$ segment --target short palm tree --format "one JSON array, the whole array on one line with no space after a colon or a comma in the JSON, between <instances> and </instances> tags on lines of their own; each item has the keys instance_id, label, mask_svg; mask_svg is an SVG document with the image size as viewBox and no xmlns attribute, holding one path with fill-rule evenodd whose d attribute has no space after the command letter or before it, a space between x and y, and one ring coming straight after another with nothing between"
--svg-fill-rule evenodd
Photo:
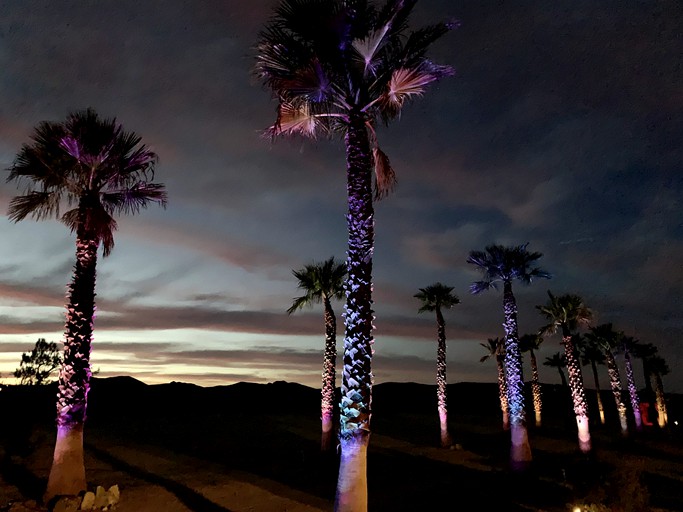
<instances>
[{"instance_id":1,"label":"short palm tree","mask_svg":"<svg viewBox=\"0 0 683 512\"><path fill-rule=\"evenodd\" d=\"M557 352L551 356L547 357L543 363L544 366L547 366L557 368L561 381L562 387L567 387L568 383L565 375L563 370L567 365L565 353Z\"/></svg>"},{"instance_id":2,"label":"short palm tree","mask_svg":"<svg viewBox=\"0 0 683 512\"><path fill-rule=\"evenodd\" d=\"M524 401L524 387L522 357L519 347L517 321L517 305L512 289L512 281L517 280L528 286L536 278L551 278L550 274L533 265L543 254L539 252L528 252L527 243L519 246L507 247L500 245L488 245L484 251L471 251L467 259L468 263L475 265L482 274L483 279L470 284L470 293L477 294L496 287L499 282L503 284L503 297L505 340L505 371L510 412L511 450L511 461L514 469L523 469L531 462L532 458L527 429Z\"/></svg>"},{"instance_id":3,"label":"short palm tree","mask_svg":"<svg viewBox=\"0 0 683 512\"><path fill-rule=\"evenodd\" d=\"M535 333L533 334L525 334L519 338L520 348L521 353L528 352L530 357L530 364L532 371L532 375L531 384L533 403L535 415L535 426L539 428L542 424L542 395L537 362L535 351L539 349L543 341L543 337Z\"/></svg>"},{"instance_id":4,"label":"short palm tree","mask_svg":"<svg viewBox=\"0 0 683 512\"><path fill-rule=\"evenodd\" d=\"M621 428L622 435L628 435L628 430L627 409L623 399L621 380L618 366L613 352L618 349L620 337L620 333L614 330L611 322L591 327L585 336L594 345L601 349L605 357L611 388L618 414Z\"/></svg>"},{"instance_id":5,"label":"short palm tree","mask_svg":"<svg viewBox=\"0 0 683 512\"><path fill-rule=\"evenodd\" d=\"M567 294L560 296L555 296L548 290L549 300L546 305L536 306L539 311L550 323L539 330L541 335L550 335L560 330L566 358L569 381L578 430L579 449L584 453L591 452L591 438L587 405L579 356L573 337L573 332L582 324L587 325L592 318L592 312L584 303L583 299L577 295Z\"/></svg>"},{"instance_id":6,"label":"short palm tree","mask_svg":"<svg viewBox=\"0 0 683 512\"><path fill-rule=\"evenodd\" d=\"M452 441L448 429L447 398L447 368L445 322L442 312L442 308L449 308L460 303L459 297L452 293L454 288L437 282L424 288L420 288L418 293L413 296L421 301L422 306L418 309L418 313L427 312L435 312L437 325L437 373L436 377L437 387L437 406L440 425L440 439L442 447L451 447Z\"/></svg>"},{"instance_id":7,"label":"short palm tree","mask_svg":"<svg viewBox=\"0 0 683 512\"><path fill-rule=\"evenodd\" d=\"M654 386L656 401L656 405L658 426L662 428L666 427L668 423L668 415L662 377L670 373L670 370L663 357L656 355L652 355L648 360L648 366L652 377L654 381Z\"/></svg>"},{"instance_id":8,"label":"short palm tree","mask_svg":"<svg viewBox=\"0 0 683 512\"><path fill-rule=\"evenodd\" d=\"M632 356L632 352L637 351L638 340L621 332L619 348L624 357L624 365L626 373L627 383L632 413L634 418L635 429L638 431L642 430L643 424L643 420L640 408L640 398L638 394L633 367Z\"/></svg>"},{"instance_id":9,"label":"short palm tree","mask_svg":"<svg viewBox=\"0 0 683 512\"><path fill-rule=\"evenodd\" d=\"M507 392L504 363L505 359L505 345L504 339L498 338L488 338L487 343L479 343L488 352L480 358L480 362L483 363L492 357L495 358L497 369L497 376L500 406L502 414L503 429L508 431L510 427L509 418L509 406Z\"/></svg>"},{"instance_id":10,"label":"short palm tree","mask_svg":"<svg viewBox=\"0 0 683 512\"><path fill-rule=\"evenodd\" d=\"M101 244L105 258L114 247L115 215L137 213L151 202L166 205L166 193L162 184L152 182L157 155L144 145L137 134L125 131L115 119L101 119L93 108L69 114L65 122L42 122L36 127L29 143L22 146L11 168L7 181L25 182L25 193L12 199L9 205L8 217L15 222L30 216L38 220L56 217L76 234L76 262L68 293L63 362L59 375L57 402L57 436L53 461L44 498L47 502L57 495L75 495L86 488L83 454L83 429L86 418L87 399L91 374L90 361L94 314L97 252ZM65 203L70 208L60 216L60 209Z\"/></svg>"},{"instance_id":11,"label":"short palm tree","mask_svg":"<svg viewBox=\"0 0 683 512\"><path fill-rule=\"evenodd\" d=\"M579 350L580 360L583 365L590 365L592 370L596 394L596 400L601 424L605 425L605 413L601 395L601 390L597 365L605 365L605 356L600 346L594 342L590 337L583 336L580 334L575 334L575 345Z\"/></svg>"},{"instance_id":12,"label":"short palm tree","mask_svg":"<svg viewBox=\"0 0 683 512\"><path fill-rule=\"evenodd\" d=\"M323 262L310 264L298 270L292 270L298 281L298 288L304 290L304 295L295 298L287 313L291 314L300 309L313 304L323 303L325 330L325 341L321 393L321 419L322 423L321 450L328 451L334 444L334 418L336 379L336 358L337 354L336 335L336 318L331 301L335 299L342 299L344 295L344 284L346 277L346 264L335 261L333 256Z\"/></svg>"},{"instance_id":13,"label":"short palm tree","mask_svg":"<svg viewBox=\"0 0 683 512\"><path fill-rule=\"evenodd\" d=\"M376 122L394 120L410 100L422 96L429 85L453 73L451 67L437 65L425 56L429 46L454 27L450 23L439 23L408 34L408 19L416 1L390 0L380 9L368 0L281 0L259 36L256 48L256 73L260 81L271 90L278 104L276 121L269 131L271 136L297 134L312 137L322 134L341 134L344 138L347 166L348 240L347 263L348 275L345 312L344 367L342 374L339 437L341 448L340 468L335 503L336 511L363 511L367 509L367 478L366 463L370 432L373 340L372 261L374 246L374 201L389 193L396 181L387 156L379 148L376 135ZM373 196L373 170L376 177Z\"/></svg>"}]
</instances>

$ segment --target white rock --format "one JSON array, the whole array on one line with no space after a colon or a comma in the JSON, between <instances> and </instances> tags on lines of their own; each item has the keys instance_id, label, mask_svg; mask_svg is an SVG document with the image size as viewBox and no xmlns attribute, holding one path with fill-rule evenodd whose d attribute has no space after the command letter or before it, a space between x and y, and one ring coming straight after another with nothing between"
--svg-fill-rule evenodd
<instances>
[{"instance_id":1,"label":"white rock","mask_svg":"<svg viewBox=\"0 0 683 512\"><path fill-rule=\"evenodd\" d=\"M81 503L80 510L89 511L94 508L95 498L95 494L89 490L85 494Z\"/></svg>"}]
</instances>

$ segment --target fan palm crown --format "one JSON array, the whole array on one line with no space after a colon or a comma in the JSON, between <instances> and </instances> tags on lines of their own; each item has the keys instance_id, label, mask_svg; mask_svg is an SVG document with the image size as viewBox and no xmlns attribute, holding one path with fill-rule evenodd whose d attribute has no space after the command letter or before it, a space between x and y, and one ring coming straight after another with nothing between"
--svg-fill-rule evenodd
<instances>
[{"instance_id":1,"label":"fan palm crown","mask_svg":"<svg viewBox=\"0 0 683 512\"><path fill-rule=\"evenodd\" d=\"M153 201L166 206L166 193L163 184L151 182L158 156L141 142L141 137L133 132L126 132L115 119L102 119L92 108L69 114L65 122L41 122L34 131L31 144L24 144L10 169L7 181L15 181L25 184L24 194L13 198L9 203L8 218L16 222L30 216L36 220L56 217L74 232L88 233L88 238L102 245L104 257L109 255L114 246L114 232L117 227L115 215L136 213ZM65 205L69 208L62 214Z\"/></svg>"},{"instance_id":2,"label":"fan palm crown","mask_svg":"<svg viewBox=\"0 0 683 512\"><path fill-rule=\"evenodd\" d=\"M584 301L580 296L573 294L566 294L559 296L554 295L548 290L549 301L544 305L535 306L544 317L550 322L539 330L541 335L547 334L551 335L557 332L559 328L562 332L563 336L567 336L581 325L588 325L593 318L593 311L585 305Z\"/></svg>"},{"instance_id":3,"label":"fan palm crown","mask_svg":"<svg viewBox=\"0 0 683 512\"><path fill-rule=\"evenodd\" d=\"M334 299L341 300L344 296L344 284L347 272L345 264L336 261L334 257L330 258L320 263L307 264L303 268L292 271L293 275L298 279L298 288L303 290L304 294L293 299L292 305L288 308L287 313L291 314L298 310L311 305L320 303L327 299L331 300Z\"/></svg>"},{"instance_id":4,"label":"fan palm crown","mask_svg":"<svg viewBox=\"0 0 683 512\"><path fill-rule=\"evenodd\" d=\"M438 282L424 288L420 288L418 293L413 296L421 301L421 305L418 311L419 313L426 312L433 312L443 308L449 309L455 305L460 304L460 300L453 292L454 288Z\"/></svg>"},{"instance_id":5,"label":"fan palm crown","mask_svg":"<svg viewBox=\"0 0 683 512\"><path fill-rule=\"evenodd\" d=\"M543 255L539 252L527 252L528 243L514 247L508 247L495 244L486 247L484 251L471 251L466 262L476 265L481 271L483 275L483 280L473 282L470 286L470 292L476 294L491 288L497 289L497 282L510 282L514 280L518 280L525 284L530 284L535 278L550 278L551 274L537 267L531 265Z\"/></svg>"}]
</instances>

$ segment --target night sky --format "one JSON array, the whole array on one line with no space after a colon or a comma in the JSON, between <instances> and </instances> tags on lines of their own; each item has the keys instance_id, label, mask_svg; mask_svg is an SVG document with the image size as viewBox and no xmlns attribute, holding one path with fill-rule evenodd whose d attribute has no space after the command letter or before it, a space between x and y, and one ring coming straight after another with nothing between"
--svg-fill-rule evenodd
<instances>
[{"instance_id":1,"label":"night sky","mask_svg":"<svg viewBox=\"0 0 683 512\"><path fill-rule=\"evenodd\" d=\"M520 334L535 331L546 322L534 306L547 303L547 292L579 294L595 313L594 325L607 322L646 343L656 344L672 371L664 379L665 391L683 393L683 332L683 212L680 199L683 194L683 4L679 1L487 1L418 0L411 26L459 19L461 26L438 41L431 54L436 62L454 66L456 74L429 88L426 95L404 108L401 118L377 134L398 176L396 192L376 205L374 273L375 325L374 381L436 382L436 322L432 313L419 314L415 292L437 281L453 286L462 303L444 312L448 345L448 382L495 382L494 361L479 362L487 338L503 336L502 291L470 296L467 286L481 276L466 260L469 252L493 243L516 245L529 242L529 250L544 253L538 263L554 277L513 287L518 300ZM319 387L324 339L322 305L287 316L293 297L301 294L291 270L332 256L344 260L347 241L345 155L341 140L266 139L261 134L275 119L275 101L253 76L253 46L275 3L264 0L60 0L3 0L0 9L0 165L6 170L38 121L62 121L70 111L91 107L136 132L160 157L155 180L167 185L168 208L154 207L120 220L113 254L98 261L97 306L92 363L101 376L130 375L149 383L180 381L208 385L285 380ZM0 195L0 372L5 381L37 339L62 340L65 291L75 259L74 236L57 220L10 222L6 216L8 201L21 190L1 180ZM546 338L538 355L539 362L561 349L559 335ZM556 369L541 365L541 382L560 383ZM339 349L343 346L342 302L336 302ZM587 366L583 368L586 386L594 386ZM600 369L603 389L609 388L605 367ZM642 369L636 361L636 380L643 386Z\"/></svg>"}]
</instances>

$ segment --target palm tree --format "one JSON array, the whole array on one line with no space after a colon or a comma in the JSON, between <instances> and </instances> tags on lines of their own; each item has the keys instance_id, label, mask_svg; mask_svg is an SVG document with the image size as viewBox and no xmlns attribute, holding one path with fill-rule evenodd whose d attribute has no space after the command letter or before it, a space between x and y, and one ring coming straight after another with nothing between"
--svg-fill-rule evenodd
<instances>
[{"instance_id":1,"label":"palm tree","mask_svg":"<svg viewBox=\"0 0 683 512\"><path fill-rule=\"evenodd\" d=\"M471 251L466 261L474 265L481 271L483 279L470 284L470 292L474 294L497 287L498 282L503 283L503 297L505 340L505 371L510 413L511 449L511 461L514 469L523 469L531 462L532 456L527 431L524 401L524 388L522 358L519 347L517 327L517 305L512 289L512 280L518 280L527 285L537 278L550 278L550 274L531 265L543 255L539 252L527 252L528 243L515 247L505 247L501 245L486 246L485 251Z\"/></svg>"},{"instance_id":2,"label":"palm tree","mask_svg":"<svg viewBox=\"0 0 683 512\"><path fill-rule=\"evenodd\" d=\"M437 329L437 373L436 377L437 387L437 405L440 424L440 439L442 447L450 447L452 443L451 437L448 431L447 404L447 372L445 322L440 308L449 308L460 303L459 297L452 293L454 288L437 282L424 288L420 288L418 293L413 296L420 300L422 304L417 313L434 311L436 315Z\"/></svg>"},{"instance_id":3,"label":"palm tree","mask_svg":"<svg viewBox=\"0 0 683 512\"><path fill-rule=\"evenodd\" d=\"M666 427L668 423L668 415L663 384L662 377L670 373L670 370L664 359L658 355L652 355L648 361L648 365L651 375L654 380L654 384L656 400L656 405L658 426L662 428Z\"/></svg>"},{"instance_id":4,"label":"palm tree","mask_svg":"<svg viewBox=\"0 0 683 512\"><path fill-rule=\"evenodd\" d=\"M655 393L652 386L652 372L649 366L650 359L657 354L658 350L654 344L639 342L634 344L631 350L631 354L642 361L643 380L645 385L644 394L644 400L649 404L656 400ZM641 394L641 400L643 400L643 396Z\"/></svg>"},{"instance_id":5,"label":"palm tree","mask_svg":"<svg viewBox=\"0 0 683 512\"><path fill-rule=\"evenodd\" d=\"M620 333L614 330L611 323L605 323L594 327L590 327L585 337L602 350L605 356L612 393L614 398L620 422L622 435L628 435L627 409L623 399L621 381L619 370L614 354L619 345Z\"/></svg>"},{"instance_id":6,"label":"palm tree","mask_svg":"<svg viewBox=\"0 0 683 512\"><path fill-rule=\"evenodd\" d=\"M593 343L591 338L577 334L574 337L574 342L579 350L580 361L584 365L591 365L595 388L598 411L601 424L605 425L605 415L603 403L601 397L601 391L597 366L599 364L604 365L605 361L605 355L598 344Z\"/></svg>"},{"instance_id":7,"label":"palm tree","mask_svg":"<svg viewBox=\"0 0 683 512\"><path fill-rule=\"evenodd\" d=\"M621 332L619 349L623 354L627 380L627 384L632 411L634 418L635 427L637 431L642 430L643 422L640 407L640 399L638 395L631 356L632 351L637 350L636 346L638 342L636 338L628 336Z\"/></svg>"},{"instance_id":8,"label":"palm tree","mask_svg":"<svg viewBox=\"0 0 683 512\"><path fill-rule=\"evenodd\" d=\"M570 386L578 430L579 449L584 453L591 452L591 440L587 407L585 392L579 359L572 332L582 324L588 324L592 318L592 312L584 303L583 299L577 295L567 294L557 297L548 290L549 302L545 305L535 307L551 322L540 330L540 334L553 334L559 330L561 331L567 365Z\"/></svg>"},{"instance_id":9,"label":"palm tree","mask_svg":"<svg viewBox=\"0 0 683 512\"><path fill-rule=\"evenodd\" d=\"M23 145L12 166L7 181L25 182L25 193L12 199L9 205L8 218L15 222L30 216L38 220L55 217L76 233L76 261L72 280L68 287L63 362L59 375L57 402L57 436L53 461L44 498L46 502L58 495L75 495L86 488L83 454L83 429L86 419L87 399L91 374L90 359L95 303L96 264L98 249L102 244L104 257L110 254L114 245L115 215L137 213L151 202L166 206L166 193L162 184L152 183L157 155L141 143L141 138L133 132L126 132L115 119L102 119L92 108L70 114L63 123L43 121L35 128L30 144ZM60 215L60 208L65 203L73 207Z\"/></svg>"},{"instance_id":10,"label":"palm tree","mask_svg":"<svg viewBox=\"0 0 683 512\"><path fill-rule=\"evenodd\" d=\"M480 362L484 362L490 358L495 357L497 368L500 407L503 415L503 429L507 431L510 427L509 418L509 406L507 392L507 388L504 365L505 357L505 348L504 339L498 338L489 338L486 343L479 344L486 349L487 353L480 358Z\"/></svg>"},{"instance_id":11,"label":"palm tree","mask_svg":"<svg viewBox=\"0 0 683 512\"><path fill-rule=\"evenodd\" d=\"M395 177L387 156L379 148L375 129L378 119L387 123L398 116L406 103L424 94L428 85L454 73L450 67L437 65L425 57L428 47L455 26L447 23L436 24L407 34L407 22L416 0L390 0L381 10L367 0L281 0L259 38L256 48L256 74L263 84L271 89L278 104L276 122L267 132L272 136L297 134L312 137L322 134L343 134L347 165L348 238L344 354L344 368L342 375L340 414L340 434L341 455L335 510L354 511L367 509L367 478L366 463L370 432L372 381L373 327L372 290L372 258L374 247L374 215L373 200L386 196L395 184ZM376 176L373 196L373 168Z\"/></svg>"},{"instance_id":12,"label":"palm tree","mask_svg":"<svg viewBox=\"0 0 683 512\"><path fill-rule=\"evenodd\" d=\"M562 368L566 367L566 356L560 352L556 352L554 355L545 358L543 365L557 368L561 379L561 383L563 387L567 387L568 383Z\"/></svg>"},{"instance_id":13,"label":"palm tree","mask_svg":"<svg viewBox=\"0 0 683 512\"><path fill-rule=\"evenodd\" d=\"M537 361L535 351L539 349L543 341L543 337L538 334L525 334L519 338L520 350L522 353L529 352L530 358L530 363L532 371L532 377L531 384L533 401L535 416L535 426L540 427L542 423L542 396Z\"/></svg>"},{"instance_id":14,"label":"palm tree","mask_svg":"<svg viewBox=\"0 0 683 512\"><path fill-rule=\"evenodd\" d=\"M336 337L336 316L331 304L331 299L342 299L344 295L344 283L346 276L346 264L335 261L333 256L323 262L310 264L298 270L292 270L298 281L298 288L304 290L304 295L294 299L292 305L286 312L291 315L297 310L315 303L322 303L324 308L325 342L321 394L321 419L322 423L321 450L326 451L330 450L333 445L334 433L334 416L336 381L336 358L337 354Z\"/></svg>"}]
</instances>

